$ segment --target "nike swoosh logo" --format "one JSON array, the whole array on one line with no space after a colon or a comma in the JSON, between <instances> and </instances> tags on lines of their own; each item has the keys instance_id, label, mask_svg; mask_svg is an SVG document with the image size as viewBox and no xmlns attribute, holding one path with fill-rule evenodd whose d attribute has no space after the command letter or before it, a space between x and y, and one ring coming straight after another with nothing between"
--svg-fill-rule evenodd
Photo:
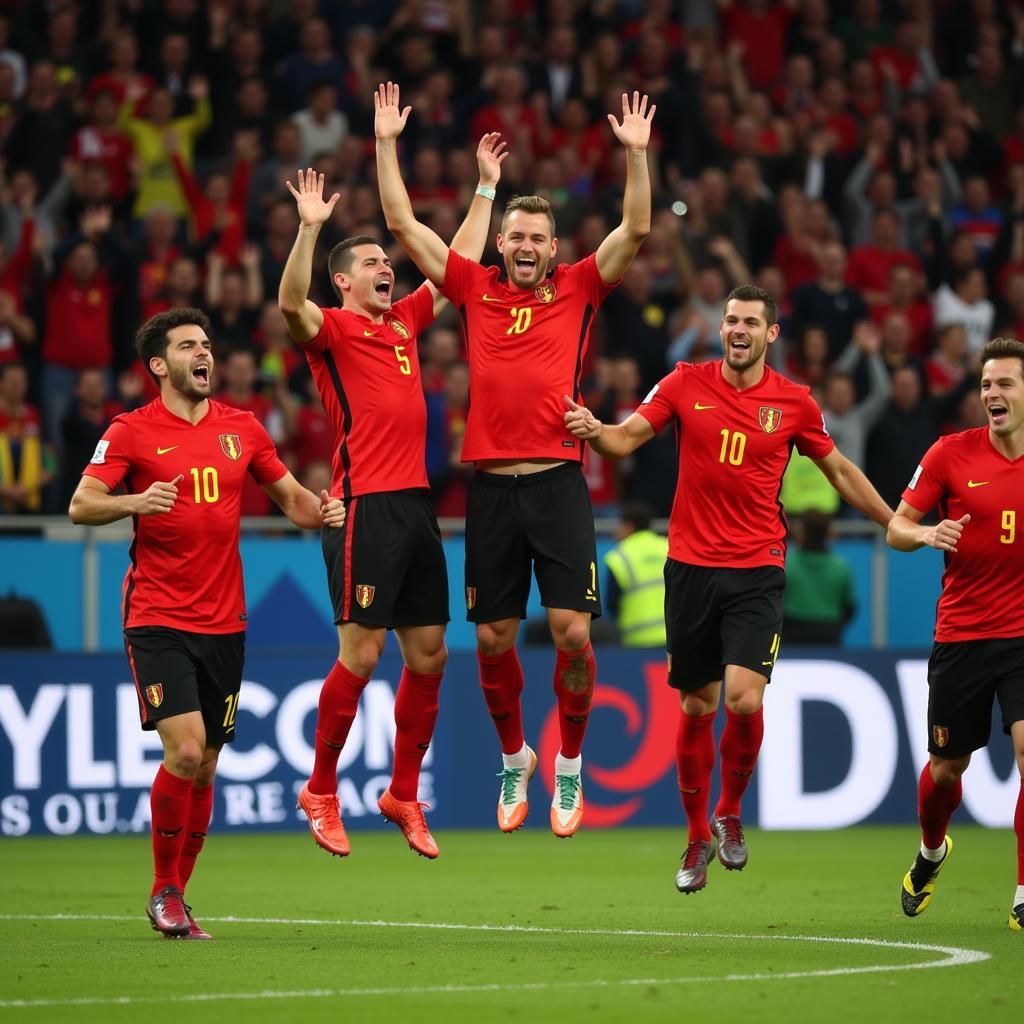
<instances>
[{"instance_id":1,"label":"nike swoosh logo","mask_svg":"<svg viewBox=\"0 0 1024 1024\"><path fill-rule=\"evenodd\" d=\"M373 337L375 336L375 332L364 330L363 332L363 336L366 337Z\"/></svg>"},{"instance_id":2,"label":"nike swoosh logo","mask_svg":"<svg viewBox=\"0 0 1024 1024\"><path fill-rule=\"evenodd\" d=\"M984 481L976 482L972 480L968 480L968 488L973 488L987 485L991 481Z\"/></svg>"},{"instance_id":3,"label":"nike swoosh logo","mask_svg":"<svg viewBox=\"0 0 1024 1024\"><path fill-rule=\"evenodd\" d=\"M773 666L774 662L775 661L768 660L770 661L762 661L762 666L769 666L767 667Z\"/></svg>"},{"instance_id":4,"label":"nike swoosh logo","mask_svg":"<svg viewBox=\"0 0 1024 1024\"><path fill-rule=\"evenodd\" d=\"M175 445L165 448L157 447L156 452L158 456L162 455L174 450L181 445Z\"/></svg>"},{"instance_id":5,"label":"nike swoosh logo","mask_svg":"<svg viewBox=\"0 0 1024 1024\"><path fill-rule=\"evenodd\" d=\"M499 298L489 296L488 294L484 293L482 296L482 301L487 302L502 302L503 300Z\"/></svg>"},{"instance_id":6,"label":"nike swoosh logo","mask_svg":"<svg viewBox=\"0 0 1024 1024\"><path fill-rule=\"evenodd\" d=\"M694 403L694 409L698 411L713 409L718 407L714 405L702 405L699 401Z\"/></svg>"}]
</instances>

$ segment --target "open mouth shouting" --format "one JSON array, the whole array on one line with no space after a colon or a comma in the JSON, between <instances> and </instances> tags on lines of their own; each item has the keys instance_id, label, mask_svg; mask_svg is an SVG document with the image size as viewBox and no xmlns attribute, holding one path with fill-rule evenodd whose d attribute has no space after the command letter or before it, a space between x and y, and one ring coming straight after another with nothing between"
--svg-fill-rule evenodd
<instances>
[{"instance_id":1,"label":"open mouth shouting","mask_svg":"<svg viewBox=\"0 0 1024 1024\"><path fill-rule=\"evenodd\" d=\"M200 387L209 387L211 376L211 369L209 363L205 362L198 362L193 364L191 374L193 383Z\"/></svg>"},{"instance_id":2,"label":"open mouth shouting","mask_svg":"<svg viewBox=\"0 0 1024 1024\"><path fill-rule=\"evenodd\" d=\"M1007 405L1000 400L992 400L987 405L987 411L990 421L993 426L1003 426L1007 421L1009 411Z\"/></svg>"},{"instance_id":3,"label":"open mouth shouting","mask_svg":"<svg viewBox=\"0 0 1024 1024\"><path fill-rule=\"evenodd\" d=\"M514 258L513 262L516 272L516 276L522 280L530 280L535 273L537 265L537 258L535 254L525 253L519 253Z\"/></svg>"},{"instance_id":4,"label":"open mouth shouting","mask_svg":"<svg viewBox=\"0 0 1024 1024\"><path fill-rule=\"evenodd\" d=\"M393 277L383 274L378 276L375 280L373 288L375 294L380 301L384 303L390 303L391 295L393 284Z\"/></svg>"}]
</instances>

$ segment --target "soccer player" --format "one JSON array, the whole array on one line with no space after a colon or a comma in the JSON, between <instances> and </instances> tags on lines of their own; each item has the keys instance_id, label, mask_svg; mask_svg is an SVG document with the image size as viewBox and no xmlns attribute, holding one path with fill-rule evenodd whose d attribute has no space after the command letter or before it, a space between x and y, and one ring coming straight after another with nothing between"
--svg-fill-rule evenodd
<instances>
[{"instance_id":1,"label":"soccer player","mask_svg":"<svg viewBox=\"0 0 1024 1024\"><path fill-rule=\"evenodd\" d=\"M398 87L388 82L375 94L378 177L388 227L424 273L458 309L469 356L471 396L462 459L477 464L467 501L465 583L468 618L476 624L481 686L501 743L503 762L498 807L498 826L507 833L520 827L528 812L527 785L538 760L524 738L520 697L524 681L515 646L520 619L525 618L532 562L556 649L554 687L558 701L561 747L555 761L550 826L557 837L571 837L583 822L581 749L593 692L596 667L590 644L590 619L601 612L593 520L588 491L581 469L584 445L567 434L562 419L561 395L579 395L580 373L596 311L629 266L650 228L651 194L646 152L655 109L645 96L622 97L622 123L609 114L612 130L626 150L627 178L621 222L590 257L572 265L550 266L559 248L549 204L539 196L516 197L506 206L497 243L504 267L485 268L449 249L436 234L416 220L399 169L395 145L411 108L401 109Z\"/></svg>"},{"instance_id":2,"label":"soccer player","mask_svg":"<svg viewBox=\"0 0 1024 1024\"><path fill-rule=\"evenodd\" d=\"M792 446L813 461L843 498L884 527L893 514L860 470L837 450L824 427L821 412L807 389L765 366L766 351L779 335L776 301L760 288L744 284L728 294L719 331L725 358L693 366L682 362L653 388L633 415L620 425L600 423L590 411L566 396L566 426L575 437L585 438L602 457L625 457L671 422L679 439L678 481L670 518L665 610L670 685L680 690L681 714L677 738L679 785L688 824L688 843L675 881L680 892L689 893L703 889L715 842L719 861L728 870L741 870L749 859L740 817L742 797L754 770L763 735L762 700L780 650L787 523L778 496ZM724 683L726 720L719 747L722 791L710 823L708 817L709 785L715 758L713 725Z\"/></svg>"},{"instance_id":3,"label":"soccer player","mask_svg":"<svg viewBox=\"0 0 1024 1024\"><path fill-rule=\"evenodd\" d=\"M923 841L900 890L903 913L915 918L930 905L938 875L954 847L946 828L962 797L961 779L974 751L988 745L994 697L999 699L1004 731L1011 736L1018 769L1024 779L1024 605L1017 596L1024 571L1024 344L1014 339L994 339L981 350L981 396L989 425L941 437L926 453L904 492L887 532L888 544L899 551L912 551L926 545L943 551L945 564L928 669L928 760L918 782L918 809ZM1012 931L1024 931L1024 784L1022 780L1014 817L1017 848L1017 884L1008 921ZM937 526L925 526L919 521L937 505L943 518Z\"/></svg>"},{"instance_id":4,"label":"soccer player","mask_svg":"<svg viewBox=\"0 0 1024 1024\"><path fill-rule=\"evenodd\" d=\"M207 315L196 308L179 308L150 317L137 332L136 347L145 368L160 388L160 396L140 409L116 417L99 442L71 501L69 515L76 524L101 525L132 516L133 536L123 594L125 648L137 692L142 728L159 733L164 755L151 790L154 878L147 913L154 928L168 937L209 939L184 902L184 893L205 840L211 816L216 765L221 746L234 741L243 664L246 614L239 547L241 493L247 474L252 475L292 521L303 528L338 527L344 522L344 505L322 492L320 499L300 485L281 462L266 431L250 413L238 411L210 398L214 366Z\"/></svg>"},{"instance_id":5,"label":"soccer player","mask_svg":"<svg viewBox=\"0 0 1024 1024\"><path fill-rule=\"evenodd\" d=\"M333 248L327 261L331 282L343 308L320 308L307 298L317 237L340 196L323 199L324 177L308 168L289 189L297 204L300 228L280 281L279 304L292 337L302 346L324 406L337 432L331 492L345 500L349 518L341 532L323 531L323 549L339 638L339 655L324 682L319 700L313 773L297 798L316 843L333 855L346 856L350 851L337 794L337 765L364 690L382 652L388 628L395 631L405 663L395 702L396 737L392 780L377 803L381 814L400 828L414 852L431 859L439 853L417 798L420 767L432 737L438 711L438 692L447 655L444 638L449 609L446 567L438 524L429 497L425 461L427 415L417 351L417 336L447 303L428 282L393 304L394 275L390 260L375 239L364 235L345 239ZM451 244L478 258L485 244L494 191L506 153L499 134L483 136L477 151L481 180L467 217Z\"/></svg>"}]
</instances>

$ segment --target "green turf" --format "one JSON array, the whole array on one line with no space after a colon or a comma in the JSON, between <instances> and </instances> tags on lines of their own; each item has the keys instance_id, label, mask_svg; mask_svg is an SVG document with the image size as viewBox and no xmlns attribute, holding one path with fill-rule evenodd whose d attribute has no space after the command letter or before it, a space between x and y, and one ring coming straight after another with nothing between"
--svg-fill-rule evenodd
<instances>
[{"instance_id":1,"label":"green turf","mask_svg":"<svg viewBox=\"0 0 1024 1024\"><path fill-rule=\"evenodd\" d=\"M835 833L750 833L751 861L744 873L727 873L714 863L704 892L683 898L672 885L681 838L669 830L584 831L570 841L559 841L538 827L515 834L440 832L441 859L430 863L408 852L397 833L354 833L352 857L332 860L303 835L211 837L188 894L197 917L217 938L211 943L170 942L155 935L143 917L149 858L148 842L134 837L4 840L0 846L4 899L0 909L0 1021L246 1021L575 1021L869 1021L922 1020L932 1024L1019 1019L1024 986L1024 935L1010 934L1006 921L1014 881L1015 847L1012 833L971 828L955 829L956 849L941 877L934 903L918 921L902 917L898 887L918 842L914 829L858 828ZM763 976L936 961L943 955L914 949L784 940L796 935L863 938L969 948L992 954L985 962L935 969L815 977L720 980L734 974ZM110 999L133 996L143 1004L17 1007L11 1000ZM163 1003L162 996L263 992L261 999ZM538 930L518 932L408 927L408 923L516 926ZM113 915L121 921L24 920L15 915ZM580 930L690 932L698 935L580 934ZM290 923L224 922L224 917L287 919ZM332 994L273 997L269 993L309 993L317 989ZM407 922L394 928L359 922Z\"/></svg>"}]
</instances>

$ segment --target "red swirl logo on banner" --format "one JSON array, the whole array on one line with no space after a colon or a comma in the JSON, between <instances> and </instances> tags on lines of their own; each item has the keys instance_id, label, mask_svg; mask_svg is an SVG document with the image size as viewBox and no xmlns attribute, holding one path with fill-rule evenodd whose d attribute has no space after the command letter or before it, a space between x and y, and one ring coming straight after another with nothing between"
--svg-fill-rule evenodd
<instances>
[{"instance_id":1,"label":"red swirl logo on banner","mask_svg":"<svg viewBox=\"0 0 1024 1024\"><path fill-rule=\"evenodd\" d=\"M667 685L667 669L663 660L645 663L643 668L646 690L646 708L640 707L633 695L618 687L596 684L591 707L591 717L601 708L618 712L624 720L626 736L640 739L636 751L627 762L617 767L603 767L595 763L601 751L584 744L584 791L586 802L585 824L590 827L614 827L627 821L643 807L643 796L636 794L661 779L675 765L675 739L679 715L678 692ZM552 764L560 746L557 706L549 714L542 729L538 754L541 764ZM588 781L611 793L634 794L624 801L611 805L597 803ZM543 780L549 795L553 792L551 775L544 773Z\"/></svg>"}]
</instances>

